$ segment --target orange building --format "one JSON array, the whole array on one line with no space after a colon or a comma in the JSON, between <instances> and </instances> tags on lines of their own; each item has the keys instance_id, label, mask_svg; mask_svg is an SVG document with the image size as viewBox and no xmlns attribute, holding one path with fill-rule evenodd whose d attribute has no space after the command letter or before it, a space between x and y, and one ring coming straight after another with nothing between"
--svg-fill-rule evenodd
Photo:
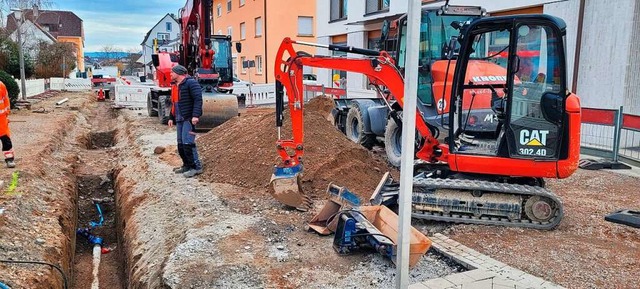
<instances>
[{"instance_id":1,"label":"orange building","mask_svg":"<svg viewBox=\"0 0 640 289\"><path fill-rule=\"evenodd\" d=\"M315 42L316 30L316 0L294 1L282 0L213 0L213 34L232 35L232 41L242 43L242 53L234 53L234 72L240 79L257 83L267 83L274 82L274 68L275 62L274 57L281 42L284 37L289 37L300 41ZM315 47L298 46L295 48L310 53L315 53ZM242 61L255 60L255 67L249 68L243 68ZM305 73L312 73L312 68L305 68Z\"/></svg>"}]
</instances>

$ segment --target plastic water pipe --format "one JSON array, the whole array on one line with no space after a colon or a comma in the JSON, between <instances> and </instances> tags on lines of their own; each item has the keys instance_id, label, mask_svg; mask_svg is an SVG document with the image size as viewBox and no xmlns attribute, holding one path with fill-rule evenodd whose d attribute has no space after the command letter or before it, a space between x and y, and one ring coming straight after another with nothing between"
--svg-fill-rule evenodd
<instances>
[{"instance_id":1,"label":"plastic water pipe","mask_svg":"<svg viewBox=\"0 0 640 289\"><path fill-rule=\"evenodd\" d=\"M92 272L93 280L91 288L92 289L99 289L99 276L98 278L100 260L102 252L101 251L101 245L99 244L95 244L93 248L93 274Z\"/></svg>"}]
</instances>

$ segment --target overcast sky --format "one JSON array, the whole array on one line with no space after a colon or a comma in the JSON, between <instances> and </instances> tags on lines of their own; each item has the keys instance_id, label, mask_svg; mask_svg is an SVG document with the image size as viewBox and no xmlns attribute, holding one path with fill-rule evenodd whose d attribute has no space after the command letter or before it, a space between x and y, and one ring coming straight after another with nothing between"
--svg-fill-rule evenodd
<instances>
[{"instance_id":1,"label":"overcast sky","mask_svg":"<svg viewBox=\"0 0 640 289\"><path fill-rule=\"evenodd\" d=\"M119 0L50 0L53 4L50 9L72 11L82 19L85 33L85 52L92 52L101 51L103 46L112 45L124 51L131 49L141 50L140 44L143 40L146 33L167 13L173 13L177 15L179 9L185 5L186 0L131 0L127 1Z\"/></svg>"}]
</instances>

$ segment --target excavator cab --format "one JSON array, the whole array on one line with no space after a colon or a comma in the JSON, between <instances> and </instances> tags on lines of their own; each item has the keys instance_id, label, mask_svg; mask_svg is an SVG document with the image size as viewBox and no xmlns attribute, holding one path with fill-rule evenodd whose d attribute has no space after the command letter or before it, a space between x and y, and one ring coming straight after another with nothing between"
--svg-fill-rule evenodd
<instances>
[{"instance_id":1,"label":"excavator cab","mask_svg":"<svg viewBox=\"0 0 640 289\"><path fill-rule=\"evenodd\" d=\"M449 116L450 130L449 147L452 153L463 154L493 156L515 159L558 160L563 156L562 152L567 150L568 143L563 138L566 124L564 106L566 95L566 72L563 41L565 23L560 19L542 15L512 17L494 17L487 21L480 20L469 23L461 28L461 36L468 41L461 42L460 53L457 59L453 91L450 101L453 105ZM490 107L495 115L496 129L494 133L474 137L464 133L470 124L479 120L473 118L474 103L481 93L491 93ZM479 60L497 64L503 69L477 76L479 71L475 65Z\"/></svg>"}]
</instances>

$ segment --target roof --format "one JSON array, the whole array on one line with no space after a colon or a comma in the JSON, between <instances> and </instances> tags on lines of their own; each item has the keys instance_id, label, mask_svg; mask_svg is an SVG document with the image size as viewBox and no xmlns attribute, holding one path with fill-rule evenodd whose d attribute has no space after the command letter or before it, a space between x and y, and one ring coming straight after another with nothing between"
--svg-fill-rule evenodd
<instances>
[{"instance_id":1,"label":"roof","mask_svg":"<svg viewBox=\"0 0 640 289\"><path fill-rule=\"evenodd\" d=\"M144 44L148 41L151 31L156 27L166 18L168 17L172 20L176 22L175 23L179 25L179 23L176 19L174 14L168 13L160 19L146 34L144 39L141 44L142 45L146 45Z\"/></svg>"},{"instance_id":2,"label":"roof","mask_svg":"<svg viewBox=\"0 0 640 289\"><path fill-rule=\"evenodd\" d=\"M79 37L84 38L83 21L77 15L70 11L50 10L41 10L36 20L34 22L32 9L24 10L25 18L37 24L46 31L54 37L57 38L60 36L73 37ZM17 29L16 19L13 12L7 16L7 30L10 34Z\"/></svg>"}]
</instances>

